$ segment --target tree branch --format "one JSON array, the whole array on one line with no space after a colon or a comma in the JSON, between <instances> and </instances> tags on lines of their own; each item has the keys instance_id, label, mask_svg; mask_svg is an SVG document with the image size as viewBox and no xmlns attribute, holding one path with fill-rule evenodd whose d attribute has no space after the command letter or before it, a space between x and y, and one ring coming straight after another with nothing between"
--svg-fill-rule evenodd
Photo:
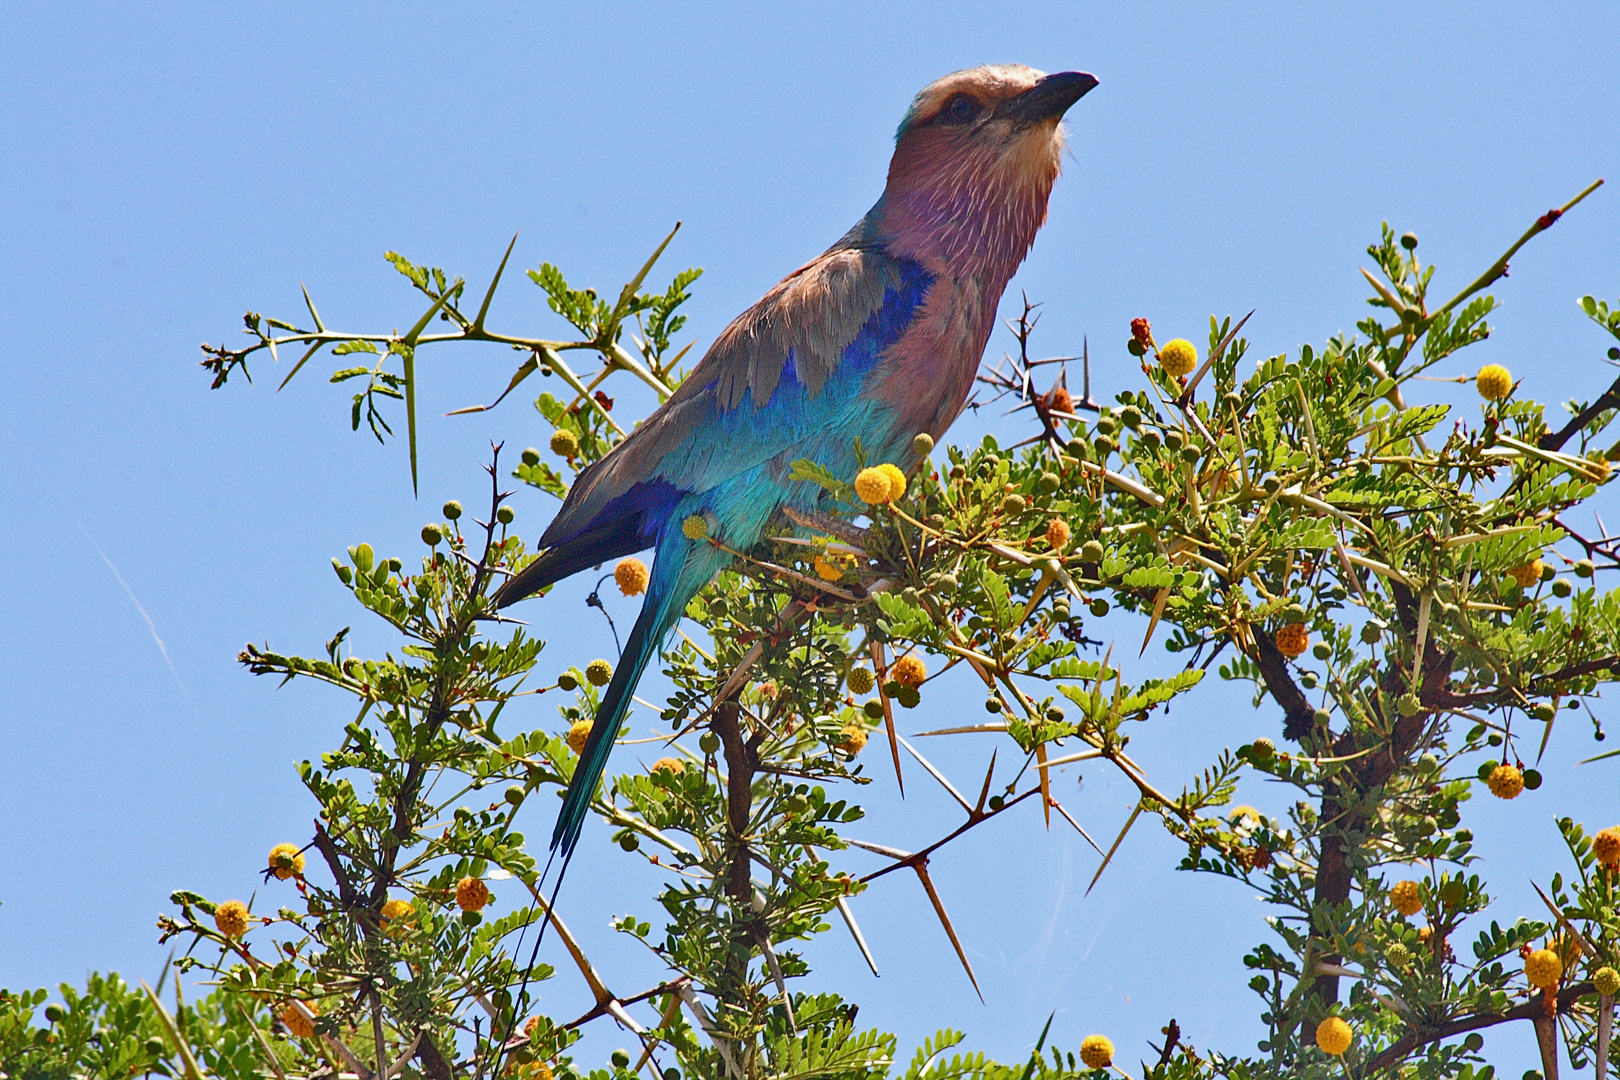
<instances>
[{"instance_id":1,"label":"tree branch","mask_svg":"<svg viewBox=\"0 0 1620 1080\"><path fill-rule=\"evenodd\" d=\"M1402 1063L1415 1049L1453 1036L1515 1020L1546 1017L1546 1004L1541 994L1536 994L1529 1000L1503 1014L1480 1014L1455 1020L1432 1028L1409 1028L1407 1033L1367 1063L1366 1071L1369 1075ZM1560 992L1557 999L1557 1009L1561 1013L1580 998L1597 993L1591 981L1572 985Z\"/></svg>"}]
</instances>

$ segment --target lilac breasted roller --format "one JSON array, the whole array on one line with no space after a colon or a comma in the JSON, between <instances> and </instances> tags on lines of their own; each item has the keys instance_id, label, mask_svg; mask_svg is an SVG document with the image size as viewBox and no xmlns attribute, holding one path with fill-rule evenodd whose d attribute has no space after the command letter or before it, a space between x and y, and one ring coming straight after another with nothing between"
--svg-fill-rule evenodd
<instances>
[{"instance_id":1,"label":"lilac breasted roller","mask_svg":"<svg viewBox=\"0 0 1620 1080\"><path fill-rule=\"evenodd\" d=\"M502 588L495 601L502 608L581 570L652 547L656 553L644 604L603 698L556 823L550 848L566 868L638 680L692 598L730 559L724 547L744 551L761 539L768 521L784 506L815 510L824 493L818 485L789 479L793 461L810 458L838 475L854 475L856 438L870 459L913 468L915 435L942 436L965 404L1004 290L1043 225L1064 142L1061 117L1098 82L1086 72L1044 74L1022 65L1001 65L962 70L937 80L918 94L900 125L884 192L868 213L831 248L781 281L727 327L675 393L630 435L580 475L539 543L541 554ZM682 526L691 517L702 518L707 531Z\"/></svg>"}]
</instances>

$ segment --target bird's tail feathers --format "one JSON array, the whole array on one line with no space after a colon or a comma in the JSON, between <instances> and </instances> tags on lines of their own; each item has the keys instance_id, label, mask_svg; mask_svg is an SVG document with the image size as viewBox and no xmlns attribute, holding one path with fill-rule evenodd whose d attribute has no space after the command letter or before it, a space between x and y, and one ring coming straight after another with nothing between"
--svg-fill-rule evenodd
<instances>
[{"instance_id":1,"label":"bird's tail feathers","mask_svg":"<svg viewBox=\"0 0 1620 1080\"><path fill-rule=\"evenodd\" d=\"M617 667L600 701L586 745L581 753L554 828L551 845L553 851L562 851L562 873L566 870L594 795L629 708L635 687L663 635L654 624L660 621L659 605L650 594L629 636Z\"/></svg>"},{"instance_id":2,"label":"bird's tail feathers","mask_svg":"<svg viewBox=\"0 0 1620 1080\"><path fill-rule=\"evenodd\" d=\"M646 547L648 542L639 535L638 522L615 519L550 547L504 584L494 596L496 608L504 608L584 569L632 554Z\"/></svg>"}]
</instances>

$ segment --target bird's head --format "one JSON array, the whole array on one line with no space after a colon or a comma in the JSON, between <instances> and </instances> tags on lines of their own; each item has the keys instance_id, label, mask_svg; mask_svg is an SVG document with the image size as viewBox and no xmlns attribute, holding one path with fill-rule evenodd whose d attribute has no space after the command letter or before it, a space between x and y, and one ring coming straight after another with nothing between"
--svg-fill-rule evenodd
<instances>
[{"instance_id":1,"label":"bird's head","mask_svg":"<svg viewBox=\"0 0 1620 1080\"><path fill-rule=\"evenodd\" d=\"M1012 275L1044 220L1051 187L1058 173L1065 136L1060 122L1070 106L1098 84L1092 75L1074 71L1048 75L1023 65L991 65L955 72L932 83L918 94L898 129L884 197L878 208L877 231L892 250L929 262L940 260L960 271Z\"/></svg>"}]
</instances>

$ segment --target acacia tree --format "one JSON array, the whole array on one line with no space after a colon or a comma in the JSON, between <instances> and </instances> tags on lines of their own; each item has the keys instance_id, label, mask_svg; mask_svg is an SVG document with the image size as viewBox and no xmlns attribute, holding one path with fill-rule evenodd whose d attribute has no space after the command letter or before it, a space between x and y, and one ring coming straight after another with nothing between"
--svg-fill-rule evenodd
<instances>
[{"instance_id":1,"label":"acacia tree","mask_svg":"<svg viewBox=\"0 0 1620 1080\"><path fill-rule=\"evenodd\" d=\"M1252 362L1239 323L1212 319L1207 345L1157 340L1146 318L1130 324L1143 382L1105 405L1071 393L1054 362L1030 358L1031 311L1016 323L1019 350L981 380L1028 407L1029 436L1017 446L919 447L932 456L909 477L876 461L851 478L802 460L795 477L826 490L824 513L792 513L688 606L688 627L663 661L674 688L659 717L669 756L603 783L592 804L623 853L666 872L653 906L617 921L668 969L657 986L614 988L551 909L517 823L536 792L568 784L611 663L551 671L540 639L494 612L491 593L532 556L511 524L510 481L558 495L629 428L603 387L629 376L666 397L682 379L681 308L699 271L681 272L663 293L642 290L661 248L611 303L545 264L528 274L578 336L558 341L498 334L485 326L507 257L471 314L461 280L388 254L430 305L405 335L333 332L309 302L309 327L248 313L246 347L204 346L216 388L263 352L302 349L286 379L322 350L371 361L330 376L357 385L351 419L384 439L400 399L415 476L417 350L462 341L502 341L522 354L507 393L534 374L563 384L534 403L553 430L547 453L490 454L487 493L422 528L426 555L389 557L360 542L333 563L341 588L410 641L394 655L355 657L341 629L313 659L247 646L240 659L251 673L325 682L355 700L339 744L299 769L318 810L308 837L270 852L260 910L180 891L159 932L187 947L179 969L218 980L211 998L171 1010L109 978L35 1015L45 991L6 995L0 1033L6 1076L247 1075L705 1077L1066 1077L1117 1072L1148 1077L1491 1076L1479 1030L1529 1020L1552 1076L1560 1039L1574 1062L1606 1061L1620 953L1620 833L1560 820L1570 863L1547 884L1545 911L1491 913L1464 808L1478 786L1503 799L1540 786L1534 767L1563 710L1583 709L1620 670L1620 599L1596 578L1620 565L1614 537L1581 535L1568 516L1609 480L1620 380L1555 423L1495 364L1470 376L1483 402L1477 419L1417 398L1418 375L1461 371L1456 353L1487 336L1491 287L1519 248L1591 190L1546 215L1459 295L1432 307L1415 237L1383 229L1368 276L1374 310L1351 337ZM1244 880L1272 905L1271 936L1246 956L1268 1034L1252 1054L1186 1046L1173 1019L1140 1068L1125 1069L1102 1034L1007 1065L961 1050L962 1035L944 1030L904 1060L892 1035L856 1026L854 1005L814 987L797 944L842 922L866 951L850 899L895 872L915 874L970 980L967 953L928 872L931 855L1027 799L1081 828L1051 791L1050 769L1093 758L1119 770L1140 793L1096 873L1146 816L1188 845L1182 869ZM1210 670L1254 686L1254 736L1191 777L1149 776L1126 748ZM959 804L934 843L912 853L861 842L891 862L861 878L839 867L869 767L902 776L902 752ZM982 779L956 786L901 735L901 722L955 666L985 688L985 719L927 734L994 733L1006 739ZM1118 609L1146 616L1147 637L1187 660L1172 678L1140 678L1095 641ZM581 1017L539 1015L533 990L556 971L536 958L545 923L595 1002ZM639 1048L593 1070L568 1052L582 1027L606 1017L635 1033ZM1295 787L1299 799L1281 820L1230 804L1246 772ZM1620 312L1586 296L1584 313L1620 342ZM627 595L645 588L646 566L629 558L613 574ZM532 729L529 696L557 703L558 719ZM513 909L486 919L491 880Z\"/></svg>"}]
</instances>

